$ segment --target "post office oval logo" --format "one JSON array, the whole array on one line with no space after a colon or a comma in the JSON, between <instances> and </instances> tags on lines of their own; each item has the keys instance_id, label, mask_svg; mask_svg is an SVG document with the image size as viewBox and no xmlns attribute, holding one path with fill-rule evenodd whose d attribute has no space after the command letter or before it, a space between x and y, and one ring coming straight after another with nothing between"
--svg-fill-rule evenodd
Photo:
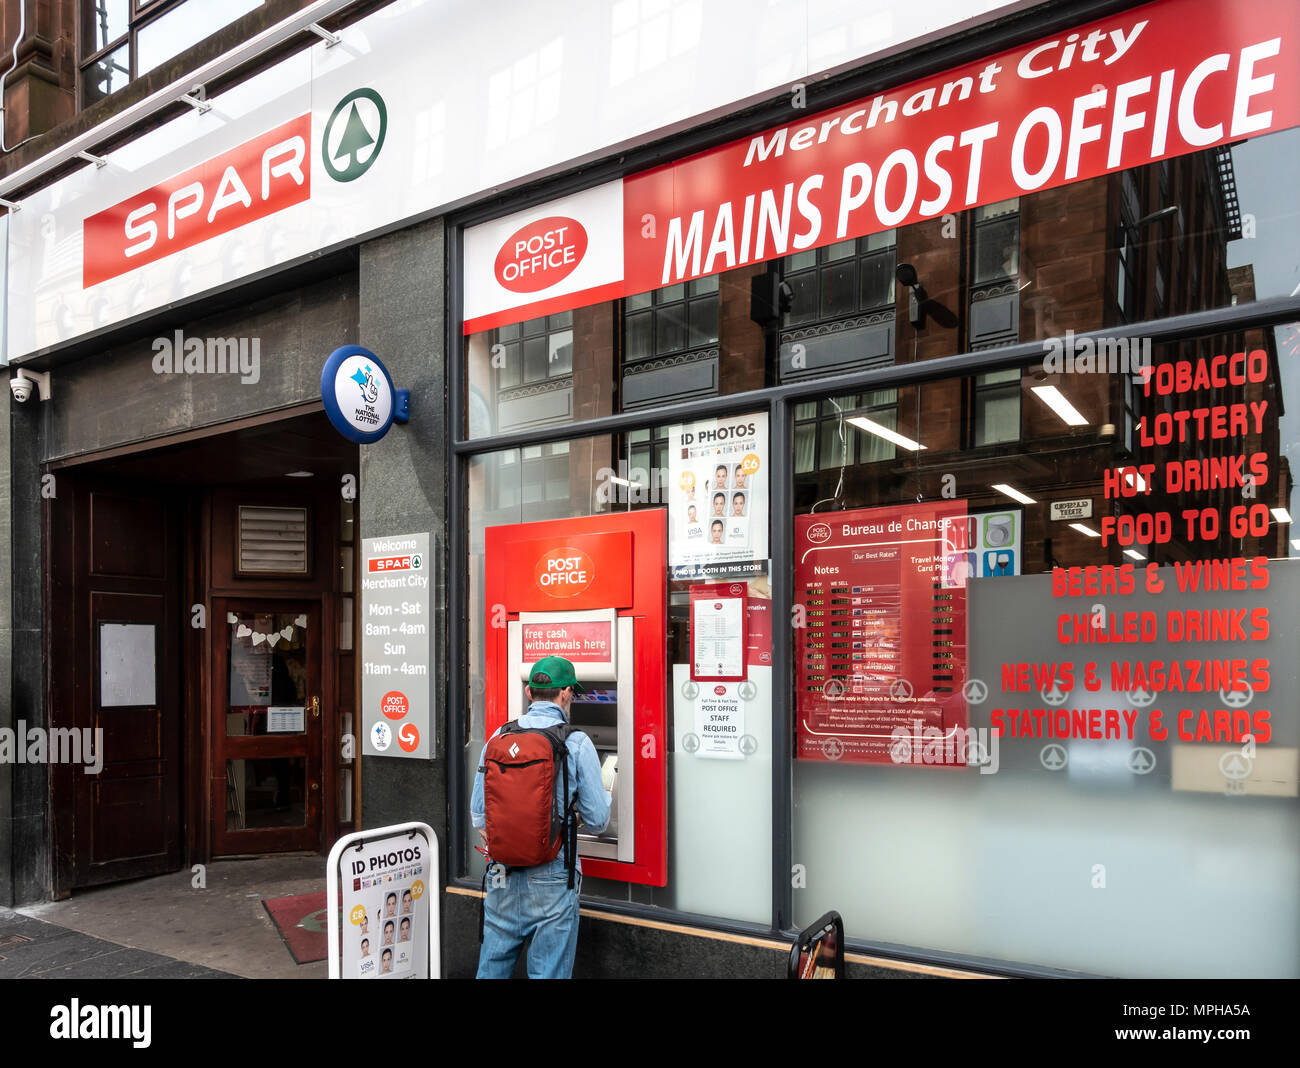
<instances>
[{"instance_id":1,"label":"post office oval logo","mask_svg":"<svg viewBox=\"0 0 1300 1068\"><path fill-rule=\"evenodd\" d=\"M552 597L565 598L575 596L585 590L596 578L594 565L587 553L575 548L560 547L549 550L538 560L535 570L535 581L540 590Z\"/></svg>"},{"instance_id":2,"label":"post office oval logo","mask_svg":"<svg viewBox=\"0 0 1300 1068\"><path fill-rule=\"evenodd\" d=\"M534 221L519 229L506 240L497 254L494 266L496 279L501 286L515 293L533 293L549 288L564 280L580 265L588 247L588 233L578 220L563 216L550 216Z\"/></svg>"},{"instance_id":3,"label":"post office oval logo","mask_svg":"<svg viewBox=\"0 0 1300 1068\"><path fill-rule=\"evenodd\" d=\"M807 535L809 541L820 544L825 542L830 539L832 531L829 525L822 523L811 526L808 530Z\"/></svg>"}]
</instances>

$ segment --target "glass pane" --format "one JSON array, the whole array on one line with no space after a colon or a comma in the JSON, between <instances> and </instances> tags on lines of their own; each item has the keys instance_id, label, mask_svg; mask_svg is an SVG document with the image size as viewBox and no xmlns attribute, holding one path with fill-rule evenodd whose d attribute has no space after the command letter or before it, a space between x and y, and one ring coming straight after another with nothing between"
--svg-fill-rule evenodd
<instances>
[{"instance_id":1,"label":"glass pane","mask_svg":"<svg viewBox=\"0 0 1300 1068\"><path fill-rule=\"evenodd\" d=\"M850 258L855 254L855 241L847 240L829 246L823 250L823 262L834 262Z\"/></svg>"},{"instance_id":2,"label":"glass pane","mask_svg":"<svg viewBox=\"0 0 1300 1068\"><path fill-rule=\"evenodd\" d=\"M350 546L340 546L339 575L339 589L341 593L353 593L354 555L354 548Z\"/></svg>"},{"instance_id":3,"label":"glass pane","mask_svg":"<svg viewBox=\"0 0 1300 1068\"><path fill-rule=\"evenodd\" d=\"M892 250L874 254L862 260L861 264L860 291L860 309L865 310L885 306L893 303L895 295L895 256Z\"/></svg>"},{"instance_id":4,"label":"glass pane","mask_svg":"<svg viewBox=\"0 0 1300 1068\"><path fill-rule=\"evenodd\" d=\"M881 250L895 246L897 241L897 231L893 229L870 235L860 240L860 251L865 252Z\"/></svg>"},{"instance_id":5,"label":"glass pane","mask_svg":"<svg viewBox=\"0 0 1300 1068\"><path fill-rule=\"evenodd\" d=\"M817 295L817 282L818 276L816 271L810 271L786 278L786 282L792 290L791 308L785 317L785 322L789 325L797 325L814 321L818 318Z\"/></svg>"},{"instance_id":6,"label":"glass pane","mask_svg":"<svg viewBox=\"0 0 1300 1068\"><path fill-rule=\"evenodd\" d=\"M974 277L975 284L997 279L1018 277L1019 268L1019 216L1014 216L976 227Z\"/></svg>"},{"instance_id":7,"label":"glass pane","mask_svg":"<svg viewBox=\"0 0 1300 1068\"><path fill-rule=\"evenodd\" d=\"M625 306L627 311L636 311L650 308L652 304L652 293L642 293L625 298Z\"/></svg>"},{"instance_id":8,"label":"glass pane","mask_svg":"<svg viewBox=\"0 0 1300 1068\"><path fill-rule=\"evenodd\" d=\"M354 501L349 499L341 499L340 504L340 540L346 543L354 542L356 528L355 519L355 510Z\"/></svg>"},{"instance_id":9,"label":"glass pane","mask_svg":"<svg viewBox=\"0 0 1300 1068\"><path fill-rule=\"evenodd\" d=\"M689 345L693 348L715 344L718 340L718 301L715 295L691 301L689 306L690 324L690 336Z\"/></svg>"},{"instance_id":10,"label":"glass pane","mask_svg":"<svg viewBox=\"0 0 1300 1068\"><path fill-rule=\"evenodd\" d=\"M516 323L500 327L497 332L500 341L507 341L516 340L521 337L521 324Z\"/></svg>"},{"instance_id":11,"label":"glass pane","mask_svg":"<svg viewBox=\"0 0 1300 1068\"><path fill-rule=\"evenodd\" d=\"M816 402L804 402L796 405L794 419L801 420L811 419L816 417Z\"/></svg>"},{"instance_id":12,"label":"glass pane","mask_svg":"<svg viewBox=\"0 0 1300 1068\"><path fill-rule=\"evenodd\" d=\"M684 287L681 283L665 287L655 292L655 302L660 305L683 300L684 298Z\"/></svg>"},{"instance_id":13,"label":"glass pane","mask_svg":"<svg viewBox=\"0 0 1300 1068\"><path fill-rule=\"evenodd\" d=\"M522 345L518 342L500 345L497 355L497 381L499 388L506 389L518 386L522 380Z\"/></svg>"},{"instance_id":14,"label":"glass pane","mask_svg":"<svg viewBox=\"0 0 1300 1068\"><path fill-rule=\"evenodd\" d=\"M854 283L856 262L852 259L823 269L821 273L822 283L821 318L838 318L853 314L856 310L856 295L854 291Z\"/></svg>"},{"instance_id":15,"label":"glass pane","mask_svg":"<svg viewBox=\"0 0 1300 1068\"><path fill-rule=\"evenodd\" d=\"M976 384L981 385L999 383L1019 382L1021 375L1021 371L1018 367L983 373L976 376Z\"/></svg>"},{"instance_id":16,"label":"glass pane","mask_svg":"<svg viewBox=\"0 0 1300 1068\"><path fill-rule=\"evenodd\" d=\"M828 418L821 423L821 444L819 469L823 471L838 467L846 462L845 458L852 446L852 439L849 435L857 432L850 425L842 424L838 418Z\"/></svg>"},{"instance_id":17,"label":"glass pane","mask_svg":"<svg viewBox=\"0 0 1300 1068\"><path fill-rule=\"evenodd\" d=\"M719 275L715 274L694 281L690 283L689 289L692 296L699 296L707 294L717 294L719 287Z\"/></svg>"},{"instance_id":18,"label":"glass pane","mask_svg":"<svg viewBox=\"0 0 1300 1068\"><path fill-rule=\"evenodd\" d=\"M787 281L789 274L815 266L817 255L816 250L809 250L804 252L799 252L787 258L786 265Z\"/></svg>"},{"instance_id":19,"label":"glass pane","mask_svg":"<svg viewBox=\"0 0 1300 1068\"><path fill-rule=\"evenodd\" d=\"M88 106L123 88L130 81L129 68L129 45L124 46L101 57L83 71L83 105Z\"/></svg>"},{"instance_id":20,"label":"glass pane","mask_svg":"<svg viewBox=\"0 0 1300 1068\"><path fill-rule=\"evenodd\" d=\"M226 737L274 734L300 734L306 732L307 676L307 616L287 613L236 613L234 622L228 623L229 673L228 705L226 711Z\"/></svg>"},{"instance_id":21,"label":"glass pane","mask_svg":"<svg viewBox=\"0 0 1300 1068\"><path fill-rule=\"evenodd\" d=\"M155 20L141 27L137 33L138 51L138 74L144 74L210 36L223 27L261 6L263 0L223 0L219 3L192 0L174 8Z\"/></svg>"},{"instance_id":22,"label":"glass pane","mask_svg":"<svg viewBox=\"0 0 1300 1068\"><path fill-rule=\"evenodd\" d=\"M681 351L686 347L686 326L684 319L686 309L684 304L676 304L659 309L655 312L656 334L656 354L661 355Z\"/></svg>"},{"instance_id":23,"label":"glass pane","mask_svg":"<svg viewBox=\"0 0 1300 1068\"><path fill-rule=\"evenodd\" d=\"M568 329L550 335L549 342L549 377L557 377L566 375L572 372L573 350L573 329Z\"/></svg>"},{"instance_id":24,"label":"glass pane","mask_svg":"<svg viewBox=\"0 0 1300 1068\"><path fill-rule=\"evenodd\" d=\"M339 602L340 606L339 635L339 649L344 652L353 650L353 619L354 601L352 597L342 597Z\"/></svg>"},{"instance_id":25,"label":"glass pane","mask_svg":"<svg viewBox=\"0 0 1300 1068\"><path fill-rule=\"evenodd\" d=\"M226 830L238 830L306 826L306 757L289 757L228 760L226 764Z\"/></svg>"},{"instance_id":26,"label":"glass pane","mask_svg":"<svg viewBox=\"0 0 1300 1068\"><path fill-rule=\"evenodd\" d=\"M1013 391L982 391L976 393L976 415L975 444L984 445L1017 440L1020 435L1020 393L1018 387Z\"/></svg>"},{"instance_id":27,"label":"glass pane","mask_svg":"<svg viewBox=\"0 0 1300 1068\"><path fill-rule=\"evenodd\" d=\"M524 343L524 381L528 383L535 383L543 380L547 377L548 359L548 343L545 336L528 337Z\"/></svg>"},{"instance_id":28,"label":"glass pane","mask_svg":"<svg viewBox=\"0 0 1300 1068\"><path fill-rule=\"evenodd\" d=\"M646 311L636 314L628 314L625 319L625 352L627 360L637 360L649 357L651 353L652 312Z\"/></svg>"},{"instance_id":29,"label":"glass pane","mask_svg":"<svg viewBox=\"0 0 1300 1068\"><path fill-rule=\"evenodd\" d=\"M805 473L810 472L814 469L816 432L815 427L810 424L796 427L794 433L794 453L795 469L797 473Z\"/></svg>"},{"instance_id":30,"label":"glass pane","mask_svg":"<svg viewBox=\"0 0 1300 1068\"><path fill-rule=\"evenodd\" d=\"M83 57L93 54L125 35L129 25L130 0L83 0L81 5L82 23L81 53Z\"/></svg>"},{"instance_id":31,"label":"glass pane","mask_svg":"<svg viewBox=\"0 0 1300 1068\"><path fill-rule=\"evenodd\" d=\"M559 312L548 317L548 329L553 331L571 328L573 315L572 311Z\"/></svg>"},{"instance_id":32,"label":"glass pane","mask_svg":"<svg viewBox=\"0 0 1300 1068\"><path fill-rule=\"evenodd\" d=\"M895 444L877 434L866 431L850 424L850 433L854 433L859 441L859 458L861 463L869 463L893 459L896 453ZM897 428L897 408L873 409L867 417L873 422L893 431Z\"/></svg>"}]
</instances>

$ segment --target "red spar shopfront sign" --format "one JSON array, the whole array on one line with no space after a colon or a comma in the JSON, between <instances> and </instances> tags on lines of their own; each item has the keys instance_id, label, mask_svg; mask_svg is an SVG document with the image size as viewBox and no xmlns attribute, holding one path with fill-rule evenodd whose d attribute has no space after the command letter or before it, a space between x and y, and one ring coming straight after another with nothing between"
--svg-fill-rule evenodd
<instances>
[{"instance_id":1,"label":"red spar shopfront sign","mask_svg":"<svg viewBox=\"0 0 1300 1068\"><path fill-rule=\"evenodd\" d=\"M603 277L598 286L560 295L544 288L521 299L501 288L492 313L467 308L466 333L607 299L663 286L1259 135L1300 125L1300 5L1293 0L1159 0L859 101L797 120L623 180L622 277ZM467 272L490 275L497 247L475 250L472 229L467 244ZM550 214L544 206L519 215L520 222ZM592 249L608 237L587 226Z\"/></svg>"}]
</instances>

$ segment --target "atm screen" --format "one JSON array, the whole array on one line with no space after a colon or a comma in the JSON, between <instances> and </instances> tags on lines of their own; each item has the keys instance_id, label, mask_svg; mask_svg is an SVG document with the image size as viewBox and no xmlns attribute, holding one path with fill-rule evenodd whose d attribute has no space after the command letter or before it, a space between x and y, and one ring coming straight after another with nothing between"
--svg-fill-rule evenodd
<instances>
[{"instance_id":1,"label":"atm screen","mask_svg":"<svg viewBox=\"0 0 1300 1068\"><path fill-rule=\"evenodd\" d=\"M612 689L590 690L581 695L575 695L570 715L570 721L576 725L587 725L617 729L617 698L616 689Z\"/></svg>"}]
</instances>

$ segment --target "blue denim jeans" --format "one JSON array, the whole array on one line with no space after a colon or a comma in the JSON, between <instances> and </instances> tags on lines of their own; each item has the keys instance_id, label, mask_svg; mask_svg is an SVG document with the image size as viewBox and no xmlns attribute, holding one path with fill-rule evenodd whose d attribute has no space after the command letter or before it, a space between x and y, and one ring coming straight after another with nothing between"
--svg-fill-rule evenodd
<instances>
[{"instance_id":1,"label":"blue denim jeans","mask_svg":"<svg viewBox=\"0 0 1300 1068\"><path fill-rule=\"evenodd\" d=\"M477 979L510 978L521 947L527 936L532 935L527 957L528 978L570 978L575 957L578 931L581 872L575 873L575 887L570 891L562 853L555 864L515 871L504 877L504 885L494 886L490 869L484 909L484 932Z\"/></svg>"}]
</instances>

